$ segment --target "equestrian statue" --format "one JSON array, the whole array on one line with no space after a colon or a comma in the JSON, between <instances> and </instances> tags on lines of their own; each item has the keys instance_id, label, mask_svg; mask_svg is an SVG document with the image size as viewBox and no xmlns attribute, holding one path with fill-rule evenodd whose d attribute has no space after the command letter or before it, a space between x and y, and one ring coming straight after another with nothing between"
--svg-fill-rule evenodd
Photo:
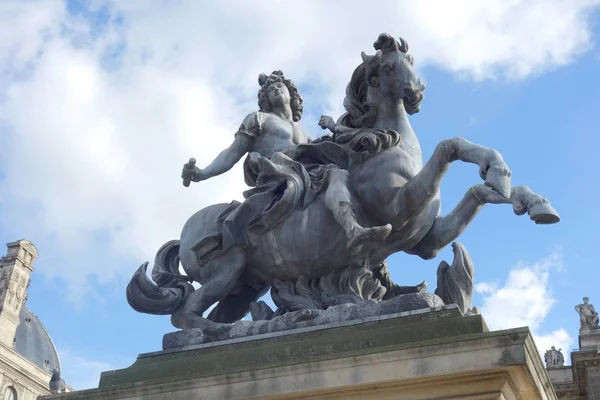
<instances>
[{"instance_id":1,"label":"equestrian statue","mask_svg":"<svg viewBox=\"0 0 600 400\"><path fill-rule=\"evenodd\" d=\"M337 305L389 301L394 298L425 299L426 283L413 286L399 286L390 279L385 259L396 252L405 252L429 261L452 242L455 258L452 267L443 261L438 270L438 287L434 295L436 303L410 303L416 306L455 303L465 313L471 312L471 299L473 292L473 268L466 249L455 241L486 204L511 204L516 215L527 214L537 224L559 223L559 216L546 199L525 186L511 186L511 171L499 152L457 137L441 141L424 164L419 142L407 116L419 112L425 86L414 70L414 62L405 40L381 33L374 44L375 55L362 54L362 61L352 73L343 104L346 111L338 120L323 115L318 124L331 133L312 140L300 127L304 102L297 86L280 71L259 75L258 111L245 116L232 143L207 166L199 169L193 158L183 166L182 177L185 187L225 173L244 157L244 178L250 189L244 192L244 201L211 205L196 212L184 225L180 239L167 242L157 253L151 280L146 275L148 263L144 263L135 273L127 289L128 302L138 312L169 315L174 326L185 330L195 328L213 332L230 328L250 312L254 320L270 320L304 309L324 310ZM457 160L477 165L482 182L469 188L460 202L446 215L440 215L440 184L450 165ZM276 311L258 300L270 290Z\"/></svg>"}]
</instances>

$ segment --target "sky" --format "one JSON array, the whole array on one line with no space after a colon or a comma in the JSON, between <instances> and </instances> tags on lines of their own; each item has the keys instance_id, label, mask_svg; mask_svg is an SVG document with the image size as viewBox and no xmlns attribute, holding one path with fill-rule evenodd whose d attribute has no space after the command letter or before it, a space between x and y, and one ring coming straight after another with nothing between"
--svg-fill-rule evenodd
<instances>
[{"instance_id":1,"label":"sky","mask_svg":"<svg viewBox=\"0 0 600 400\"><path fill-rule=\"evenodd\" d=\"M181 165L194 156L203 167L228 145L245 115L256 110L257 74L280 69L297 83L304 98L303 129L313 137L324 134L317 124L320 114L341 116L344 90L353 69L361 62L360 53L374 54L373 43L382 31L407 40L419 75L428 84L420 112L410 118L427 160L440 140L458 136L500 151L513 172L513 185L526 185L548 198L563 220L557 225L537 226L525 216L516 216L508 205L487 205L459 239L473 258L477 291L473 301L492 330L529 326L541 353L553 345L567 353L577 346L579 319L573 307L586 295L599 306L597 257L600 189L596 183L600 166L600 73L600 0L494 0L352 1L258 1L132 0L50 1L0 0L0 242L28 239L39 249L27 305L42 320L58 349L65 381L77 390L97 386L100 372L130 366L139 353L161 350L162 335L175 330L167 317L138 314L126 304L125 288L134 271L168 240L177 239L185 221L197 210L214 203L240 199L245 188L239 163L228 173L185 189L180 180ZM436 286L436 268L442 260L453 261L450 247L428 262L402 253L388 258L393 281L407 286L426 280L432 292ZM443 213L449 212L471 186L480 183L477 166L453 163L442 184Z\"/></svg>"}]
</instances>

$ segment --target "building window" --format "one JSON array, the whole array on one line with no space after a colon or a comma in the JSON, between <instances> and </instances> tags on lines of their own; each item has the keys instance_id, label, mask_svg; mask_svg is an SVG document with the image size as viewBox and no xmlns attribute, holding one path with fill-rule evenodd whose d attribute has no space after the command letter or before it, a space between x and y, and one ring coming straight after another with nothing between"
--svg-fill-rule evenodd
<instances>
[{"instance_id":1,"label":"building window","mask_svg":"<svg viewBox=\"0 0 600 400\"><path fill-rule=\"evenodd\" d=\"M11 386L10 386L5 389L5 391L2 400L17 400L17 394L15 389Z\"/></svg>"}]
</instances>

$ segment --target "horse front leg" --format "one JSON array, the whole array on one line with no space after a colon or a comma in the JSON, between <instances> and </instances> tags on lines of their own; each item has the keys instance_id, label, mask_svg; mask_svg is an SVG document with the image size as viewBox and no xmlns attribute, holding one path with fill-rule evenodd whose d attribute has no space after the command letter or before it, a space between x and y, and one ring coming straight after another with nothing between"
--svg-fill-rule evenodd
<instances>
[{"instance_id":1,"label":"horse front leg","mask_svg":"<svg viewBox=\"0 0 600 400\"><path fill-rule=\"evenodd\" d=\"M532 220L537 224L552 224L560 221L560 217L550 204L548 200L536 193L526 186L518 186L511 189L510 196L507 198L488 186L482 184L471 187L456 207L447 216L437 217L431 229L417 245L405 252L417 255L424 259L432 259L446 246L460 236L464 230L475 217L485 204L512 204L515 214L522 215L527 212Z\"/></svg>"},{"instance_id":2,"label":"horse front leg","mask_svg":"<svg viewBox=\"0 0 600 400\"><path fill-rule=\"evenodd\" d=\"M511 194L511 171L505 163L500 153L493 149L472 143L462 138L454 138L440 142L436 148L432 156L419 173L402 187L397 190L393 204L397 217L397 221L406 222L418 215L426 208L439 191L440 184L451 163L458 160L478 165L481 178L485 180L485 184L493 189L507 199Z\"/></svg>"}]
</instances>

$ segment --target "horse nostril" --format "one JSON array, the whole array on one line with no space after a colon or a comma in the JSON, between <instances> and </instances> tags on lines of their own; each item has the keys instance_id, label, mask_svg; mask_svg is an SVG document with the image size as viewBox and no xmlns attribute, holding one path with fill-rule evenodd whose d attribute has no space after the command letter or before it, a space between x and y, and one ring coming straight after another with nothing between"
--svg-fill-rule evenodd
<instances>
[{"instance_id":1,"label":"horse nostril","mask_svg":"<svg viewBox=\"0 0 600 400\"><path fill-rule=\"evenodd\" d=\"M404 91L405 99L407 101L410 103L419 103L423 98L423 94L422 90L416 90L408 88L407 87Z\"/></svg>"}]
</instances>

